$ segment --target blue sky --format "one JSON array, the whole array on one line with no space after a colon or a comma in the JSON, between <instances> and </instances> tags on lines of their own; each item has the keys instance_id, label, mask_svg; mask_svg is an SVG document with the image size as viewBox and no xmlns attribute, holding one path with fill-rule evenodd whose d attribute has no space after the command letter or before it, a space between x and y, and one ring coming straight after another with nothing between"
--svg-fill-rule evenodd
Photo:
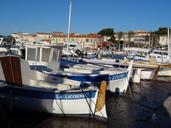
<instances>
[{"instance_id":1,"label":"blue sky","mask_svg":"<svg viewBox=\"0 0 171 128\"><path fill-rule=\"evenodd\" d=\"M171 0L72 0L72 9L71 28L71 32L84 33L97 32L103 28L107 28L109 27L114 28L115 31L142 30L152 31L158 29L158 27L171 27ZM14 32L29 32L33 33L38 32L52 32L54 31L67 32L68 16L69 4L68 0L0 0L0 12L1 16L0 21L0 34L8 34Z\"/></svg>"}]
</instances>

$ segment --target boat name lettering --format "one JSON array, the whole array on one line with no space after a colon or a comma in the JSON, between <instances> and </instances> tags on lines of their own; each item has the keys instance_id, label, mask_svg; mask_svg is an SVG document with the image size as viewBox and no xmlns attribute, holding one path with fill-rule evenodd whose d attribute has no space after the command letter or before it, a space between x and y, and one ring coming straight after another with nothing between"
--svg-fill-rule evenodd
<instances>
[{"instance_id":1,"label":"boat name lettering","mask_svg":"<svg viewBox=\"0 0 171 128\"><path fill-rule=\"evenodd\" d=\"M84 94L56 94L56 99L81 99L85 97Z\"/></svg>"},{"instance_id":2,"label":"boat name lettering","mask_svg":"<svg viewBox=\"0 0 171 128\"><path fill-rule=\"evenodd\" d=\"M123 73L121 74L110 76L109 75L109 80L115 80L125 78L127 75L127 73Z\"/></svg>"}]
</instances>

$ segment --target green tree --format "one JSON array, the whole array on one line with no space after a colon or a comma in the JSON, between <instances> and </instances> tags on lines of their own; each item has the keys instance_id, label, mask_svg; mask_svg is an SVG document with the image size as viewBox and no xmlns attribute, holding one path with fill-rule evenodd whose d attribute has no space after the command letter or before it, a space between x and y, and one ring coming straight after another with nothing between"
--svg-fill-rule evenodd
<instances>
[{"instance_id":1,"label":"green tree","mask_svg":"<svg viewBox=\"0 0 171 128\"><path fill-rule=\"evenodd\" d=\"M115 43L116 43L115 36L112 36L108 41Z\"/></svg>"},{"instance_id":2,"label":"green tree","mask_svg":"<svg viewBox=\"0 0 171 128\"><path fill-rule=\"evenodd\" d=\"M118 43L120 43L122 36L123 38L124 33L123 32L120 32L116 33L116 35L118 39Z\"/></svg>"},{"instance_id":3,"label":"green tree","mask_svg":"<svg viewBox=\"0 0 171 128\"><path fill-rule=\"evenodd\" d=\"M108 36L112 37L114 35L114 31L113 28L104 28L106 29L102 29L102 30L98 32L98 34L104 36Z\"/></svg>"},{"instance_id":4,"label":"green tree","mask_svg":"<svg viewBox=\"0 0 171 128\"><path fill-rule=\"evenodd\" d=\"M110 41L114 43L116 43L115 39L115 35L114 37L115 33L113 28L107 28L103 29L97 33L100 35L105 36L109 36L111 38L107 41Z\"/></svg>"},{"instance_id":5,"label":"green tree","mask_svg":"<svg viewBox=\"0 0 171 128\"><path fill-rule=\"evenodd\" d=\"M157 31L151 32L150 38L151 42L151 46L154 47L158 47L159 45L159 37L163 35L167 35L168 33L168 28L166 27L159 27Z\"/></svg>"},{"instance_id":6,"label":"green tree","mask_svg":"<svg viewBox=\"0 0 171 128\"><path fill-rule=\"evenodd\" d=\"M0 38L5 37L4 35L0 35Z\"/></svg>"},{"instance_id":7,"label":"green tree","mask_svg":"<svg viewBox=\"0 0 171 128\"><path fill-rule=\"evenodd\" d=\"M116 33L115 33L117 38L117 42L116 43L118 44L116 44L120 51L120 43L122 36L123 38L124 33L122 32L118 32Z\"/></svg>"},{"instance_id":8,"label":"green tree","mask_svg":"<svg viewBox=\"0 0 171 128\"><path fill-rule=\"evenodd\" d=\"M148 43L150 39L149 35L145 35L145 47L147 47L147 41Z\"/></svg>"},{"instance_id":9,"label":"green tree","mask_svg":"<svg viewBox=\"0 0 171 128\"><path fill-rule=\"evenodd\" d=\"M149 38L151 47L154 48L158 46L159 44L159 35L155 33L157 32L152 32L151 31L150 36Z\"/></svg>"},{"instance_id":10,"label":"green tree","mask_svg":"<svg viewBox=\"0 0 171 128\"><path fill-rule=\"evenodd\" d=\"M149 40L150 42L150 48L154 47L153 46L153 33L155 32L150 32Z\"/></svg>"},{"instance_id":11,"label":"green tree","mask_svg":"<svg viewBox=\"0 0 171 128\"><path fill-rule=\"evenodd\" d=\"M155 34L160 35L167 35L168 29L167 27L159 27L157 31L154 32Z\"/></svg>"}]
</instances>

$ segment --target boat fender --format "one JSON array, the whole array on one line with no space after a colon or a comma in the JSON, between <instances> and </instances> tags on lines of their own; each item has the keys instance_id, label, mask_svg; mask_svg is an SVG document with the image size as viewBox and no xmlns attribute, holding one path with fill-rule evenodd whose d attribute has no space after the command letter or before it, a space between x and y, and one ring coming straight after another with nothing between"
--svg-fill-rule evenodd
<instances>
[{"instance_id":1,"label":"boat fender","mask_svg":"<svg viewBox=\"0 0 171 128\"><path fill-rule=\"evenodd\" d=\"M101 83L99 92L97 101L96 105L95 112L98 112L102 110L105 105L105 99L106 95L107 83L106 81L102 81Z\"/></svg>"}]
</instances>

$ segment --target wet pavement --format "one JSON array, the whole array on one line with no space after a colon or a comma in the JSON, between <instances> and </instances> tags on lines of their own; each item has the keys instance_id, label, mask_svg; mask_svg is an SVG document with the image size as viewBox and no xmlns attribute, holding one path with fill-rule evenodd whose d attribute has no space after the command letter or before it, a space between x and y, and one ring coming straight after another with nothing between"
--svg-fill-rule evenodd
<instances>
[{"instance_id":1,"label":"wet pavement","mask_svg":"<svg viewBox=\"0 0 171 128\"><path fill-rule=\"evenodd\" d=\"M18 111L10 112L6 112L6 116L5 118L1 116L0 123L0 128L57 128L112 128L171 128L171 118L169 115L168 111L163 104L170 95L171 97L171 78L160 78L156 81L143 81L139 84L132 84L125 95L121 96L115 96L111 94L107 94L107 105L108 121L104 122L97 119L88 118L72 117L67 117L48 114L35 113ZM2 112L0 111L0 112L2 116Z\"/></svg>"}]
</instances>

